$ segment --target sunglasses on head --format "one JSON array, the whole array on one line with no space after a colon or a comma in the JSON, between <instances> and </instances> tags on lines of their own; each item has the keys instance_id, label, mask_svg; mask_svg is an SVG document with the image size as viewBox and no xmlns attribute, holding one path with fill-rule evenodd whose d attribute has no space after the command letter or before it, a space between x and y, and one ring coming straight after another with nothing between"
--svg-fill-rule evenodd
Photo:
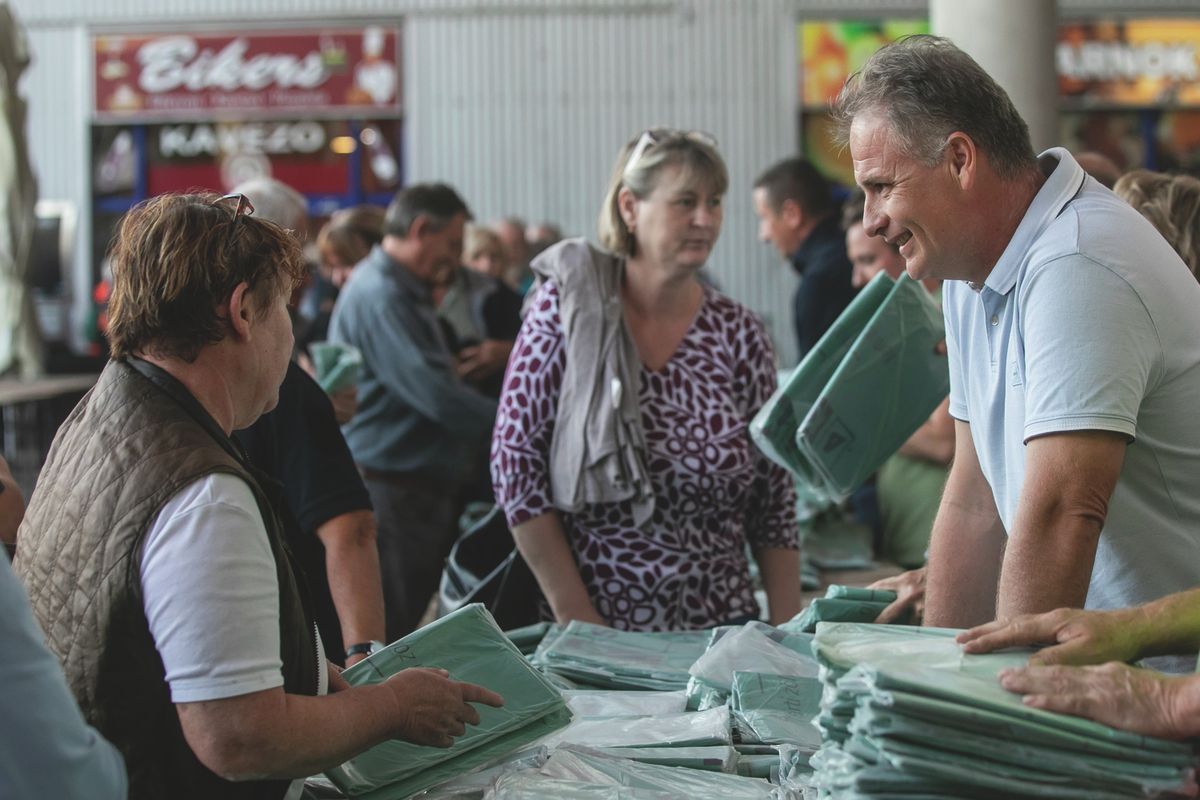
<instances>
[{"instance_id":1,"label":"sunglasses on head","mask_svg":"<svg viewBox=\"0 0 1200 800\"><path fill-rule=\"evenodd\" d=\"M673 129L654 129L643 132L633 149L622 173L627 175L634 171L641 160L649 149L670 139L683 138L716 149L717 141L712 135L702 131L685 131Z\"/></svg>"},{"instance_id":2,"label":"sunglasses on head","mask_svg":"<svg viewBox=\"0 0 1200 800\"><path fill-rule=\"evenodd\" d=\"M249 198L242 194L227 194L211 202L211 206L224 208L232 212L232 226L226 247L231 246L238 232L238 224L243 216L253 215L255 209Z\"/></svg>"}]
</instances>

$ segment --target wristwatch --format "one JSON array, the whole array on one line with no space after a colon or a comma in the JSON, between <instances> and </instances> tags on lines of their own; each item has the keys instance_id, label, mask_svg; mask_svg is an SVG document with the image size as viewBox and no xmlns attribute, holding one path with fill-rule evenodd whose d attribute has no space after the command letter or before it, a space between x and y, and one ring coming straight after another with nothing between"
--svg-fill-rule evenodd
<instances>
[{"instance_id":1,"label":"wristwatch","mask_svg":"<svg viewBox=\"0 0 1200 800\"><path fill-rule=\"evenodd\" d=\"M356 643L347 648L345 652L345 657L349 658L356 655L363 654L370 656L385 649L383 643L376 640L371 640L366 642Z\"/></svg>"}]
</instances>

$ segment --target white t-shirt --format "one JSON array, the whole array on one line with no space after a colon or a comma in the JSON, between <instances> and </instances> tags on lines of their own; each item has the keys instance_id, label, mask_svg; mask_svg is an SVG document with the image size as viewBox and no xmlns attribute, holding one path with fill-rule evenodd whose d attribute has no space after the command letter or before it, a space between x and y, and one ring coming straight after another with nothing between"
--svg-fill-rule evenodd
<instances>
[{"instance_id":1,"label":"white t-shirt","mask_svg":"<svg viewBox=\"0 0 1200 800\"><path fill-rule=\"evenodd\" d=\"M143 543L141 573L144 607L151 633L162 659L174 704L224 699L283 686L280 648L278 583L275 563L260 512L248 484L229 474L212 474L186 486L165 505L150 528ZM328 689L324 657L319 658L321 695Z\"/></svg>"}]
</instances>

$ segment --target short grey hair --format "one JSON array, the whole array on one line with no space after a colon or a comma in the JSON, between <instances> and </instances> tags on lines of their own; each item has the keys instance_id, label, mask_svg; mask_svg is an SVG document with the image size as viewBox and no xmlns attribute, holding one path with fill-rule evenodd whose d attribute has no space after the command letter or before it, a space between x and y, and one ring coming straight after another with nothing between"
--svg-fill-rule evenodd
<instances>
[{"instance_id":1,"label":"short grey hair","mask_svg":"<svg viewBox=\"0 0 1200 800\"><path fill-rule=\"evenodd\" d=\"M233 189L232 193L245 195L254 207L254 216L274 223L285 230L290 230L302 236L306 232L308 221L308 206L304 196L291 187L274 178L263 176L246 180Z\"/></svg>"},{"instance_id":2,"label":"short grey hair","mask_svg":"<svg viewBox=\"0 0 1200 800\"><path fill-rule=\"evenodd\" d=\"M941 160L948 135L958 130L968 135L985 155L1000 176L1012 180L1036 168L1036 161L1027 126L1007 94L976 61L946 38L923 34L905 37L878 50L859 71L848 78L831 110L841 144L847 144L851 124L858 115L877 113L884 117L906 155L929 167Z\"/></svg>"},{"instance_id":3,"label":"short grey hair","mask_svg":"<svg viewBox=\"0 0 1200 800\"><path fill-rule=\"evenodd\" d=\"M598 219L598 234L601 245L613 253L628 257L637 255L636 237L627 227L620 213L618 201L621 189L627 187L638 199L646 199L656 188L662 169L667 166L680 166L687 179L706 183L712 192L721 196L727 191L729 181L726 165L714 146L708 142L707 136L664 128L654 128L627 142L618 155ZM643 150L635 164L630 165L629 161L642 137L649 134L655 142Z\"/></svg>"}]
</instances>

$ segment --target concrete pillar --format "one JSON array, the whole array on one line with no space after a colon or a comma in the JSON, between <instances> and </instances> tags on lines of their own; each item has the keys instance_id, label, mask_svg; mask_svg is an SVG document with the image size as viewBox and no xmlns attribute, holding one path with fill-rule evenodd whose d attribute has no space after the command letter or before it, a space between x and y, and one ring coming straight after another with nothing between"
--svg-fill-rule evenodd
<instances>
[{"instance_id":1,"label":"concrete pillar","mask_svg":"<svg viewBox=\"0 0 1200 800\"><path fill-rule=\"evenodd\" d=\"M1035 153L1060 143L1058 120L1058 94L1055 53L1057 24L1057 5L1055 0L929 0L931 30L934 34L947 37L969 54L1003 87L1028 125Z\"/></svg>"}]
</instances>

